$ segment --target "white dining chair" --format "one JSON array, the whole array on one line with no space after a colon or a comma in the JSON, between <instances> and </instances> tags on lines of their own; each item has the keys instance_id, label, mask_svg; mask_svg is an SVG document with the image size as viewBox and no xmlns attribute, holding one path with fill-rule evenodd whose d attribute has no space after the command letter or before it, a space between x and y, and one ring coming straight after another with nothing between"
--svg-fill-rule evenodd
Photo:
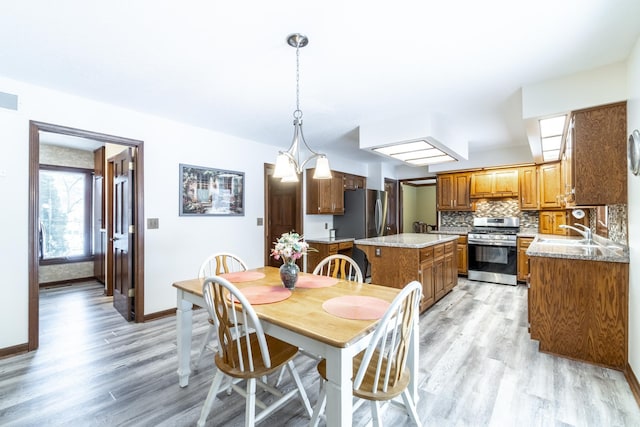
<instances>
[{"instance_id":1,"label":"white dining chair","mask_svg":"<svg viewBox=\"0 0 640 427\"><path fill-rule=\"evenodd\" d=\"M231 253L221 252L209 256L202 263L199 270L198 277L204 279L208 277L215 276L226 273L245 271L248 269L246 263L239 257ZM215 350L216 339L214 339L216 333L212 318L208 317L209 326L201 344L195 366L198 370L200 368L206 349Z\"/></svg>"},{"instance_id":2,"label":"white dining chair","mask_svg":"<svg viewBox=\"0 0 640 427\"><path fill-rule=\"evenodd\" d=\"M217 369L211 386L200 415L197 425L204 426L225 377L246 380L246 389L242 389L235 381L230 384L231 389L246 397L245 426L254 426L297 395L310 418L312 410L302 383L294 365L293 360L298 351L297 347L265 334L261 323L250 303L239 289L222 277L213 276L206 279L203 285L203 296L209 315L213 318L219 337L218 349L215 359ZM285 393L265 383L262 379L284 366L295 382L295 388ZM275 401L263 402L256 398L256 389L257 385L274 395ZM263 409L256 415L256 405ZM235 309L234 304L240 305L239 309Z\"/></svg>"},{"instance_id":3,"label":"white dining chair","mask_svg":"<svg viewBox=\"0 0 640 427\"><path fill-rule=\"evenodd\" d=\"M408 388L412 376L418 373L410 372L406 365L414 324L417 320L422 286L417 280L407 284L394 299L376 327L370 343L367 348L353 358L353 395L358 398L354 406L354 412L365 400L370 402L373 426L382 426L379 402L390 401L396 397L401 396L406 411L416 425L421 426L413 400ZM326 361L322 360L317 367L321 380L322 388L316 404L310 425L317 426L321 414L326 404Z\"/></svg>"},{"instance_id":4,"label":"white dining chair","mask_svg":"<svg viewBox=\"0 0 640 427\"><path fill-rule=\"evenodd\" d=\"M312 274L327 276L341 279L354 281L359 283L363 283L363 274L357 263L351 258L342 254L334 254L326 257L317 264Z\"/></svg>"}]
</instances>

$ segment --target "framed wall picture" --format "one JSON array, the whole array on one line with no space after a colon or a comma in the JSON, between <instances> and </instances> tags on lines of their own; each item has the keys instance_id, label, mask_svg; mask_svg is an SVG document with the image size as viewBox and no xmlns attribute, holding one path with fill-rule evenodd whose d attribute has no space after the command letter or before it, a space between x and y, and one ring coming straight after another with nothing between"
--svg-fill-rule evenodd
<instances>
[{"instance_id":1,"label":"framed wall picture","mask_svg":"<svg viewBox=\"0 0 640 427\"><path fill-rule=\"evenodd\" d=\"M179 164L180 192L180 201L179 216L244 216L244 173L207 167Z\"/></svg>"}]
</instances>

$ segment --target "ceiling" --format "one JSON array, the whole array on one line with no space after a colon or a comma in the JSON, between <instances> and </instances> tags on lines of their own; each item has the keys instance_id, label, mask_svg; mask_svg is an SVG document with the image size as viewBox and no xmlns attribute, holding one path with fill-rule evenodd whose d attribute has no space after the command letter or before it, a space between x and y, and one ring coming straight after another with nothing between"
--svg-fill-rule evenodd
<instances>
[{"instance_id":1,"label":"ceiling","mask_svg":"<svg viewBox=\"0 0 640 427\"><path fill-rule=\"evenodd\" d=\"M291 144L295 103L295 50L286 44L287 35L298 31L309 36L309 45L300 51L300 106L304 114L304 134L311 148L366 161L389 161L358 148L358 127L366 123L435 114L442 116L469 145L469 155L490 148L528 145L522 118L521 87L625 60L640 35L640 0L539 0L526 2L509 0L403 1L386 2L369 0L308 2L292 1L223 1L199 0L186 2L139 0L111 2L3 0L0 18L0 75L265 143L285 149Z\"/></svg>"}]
</instances>

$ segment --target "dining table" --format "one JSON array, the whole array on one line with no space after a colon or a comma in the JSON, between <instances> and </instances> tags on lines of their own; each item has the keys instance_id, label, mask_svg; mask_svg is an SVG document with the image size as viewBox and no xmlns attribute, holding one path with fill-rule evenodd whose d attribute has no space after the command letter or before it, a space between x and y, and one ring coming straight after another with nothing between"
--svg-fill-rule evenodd
<instances>
[{"instance_id":1,"label":"dining table","mask_svg":"<svg viewBox=\"0 0 640 427\"><path fill-rule=\"evenodd\" d=\"M327 369L326 396L326 421L328 426L350 426L352 422L352 381L353 357L367 347L377 324L388 305L401 290L397 288L314 275L301 272L296 287L288 292L284 292L278 268L268 266L249 270L243 274L232 274L226 278L247 295L255 295L262 290L261 298L254 299L252 306L261 322L265 333L326 359ZM202 294L203 278L196 278L172 283L177 290L177 345L179 386L184 387L188 386L191 369L191 350L194 306L206 307ZM407 364L412 376L408 389L416 403L418 398L417 387L419 323L416 317L407 360Z\"/></svg>"}]
</instances>

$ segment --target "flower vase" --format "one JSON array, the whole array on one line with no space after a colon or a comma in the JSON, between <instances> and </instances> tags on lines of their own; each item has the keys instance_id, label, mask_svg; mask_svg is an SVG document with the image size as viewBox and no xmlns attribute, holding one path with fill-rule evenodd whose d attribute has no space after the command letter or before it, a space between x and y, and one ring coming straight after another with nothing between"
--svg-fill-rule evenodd
<instances>
[{"instance_id":1,"label":"flower vase","mask_svg":"<svg viewBox=\"0 0 640 427\"><path fill-rule=\"evenodd\" d=\"M299 272L299 268L293 261L283 263L280 268L280 276L283 286L288 289L293 289L298 279Z\"/></svg>"}]
</instances>

